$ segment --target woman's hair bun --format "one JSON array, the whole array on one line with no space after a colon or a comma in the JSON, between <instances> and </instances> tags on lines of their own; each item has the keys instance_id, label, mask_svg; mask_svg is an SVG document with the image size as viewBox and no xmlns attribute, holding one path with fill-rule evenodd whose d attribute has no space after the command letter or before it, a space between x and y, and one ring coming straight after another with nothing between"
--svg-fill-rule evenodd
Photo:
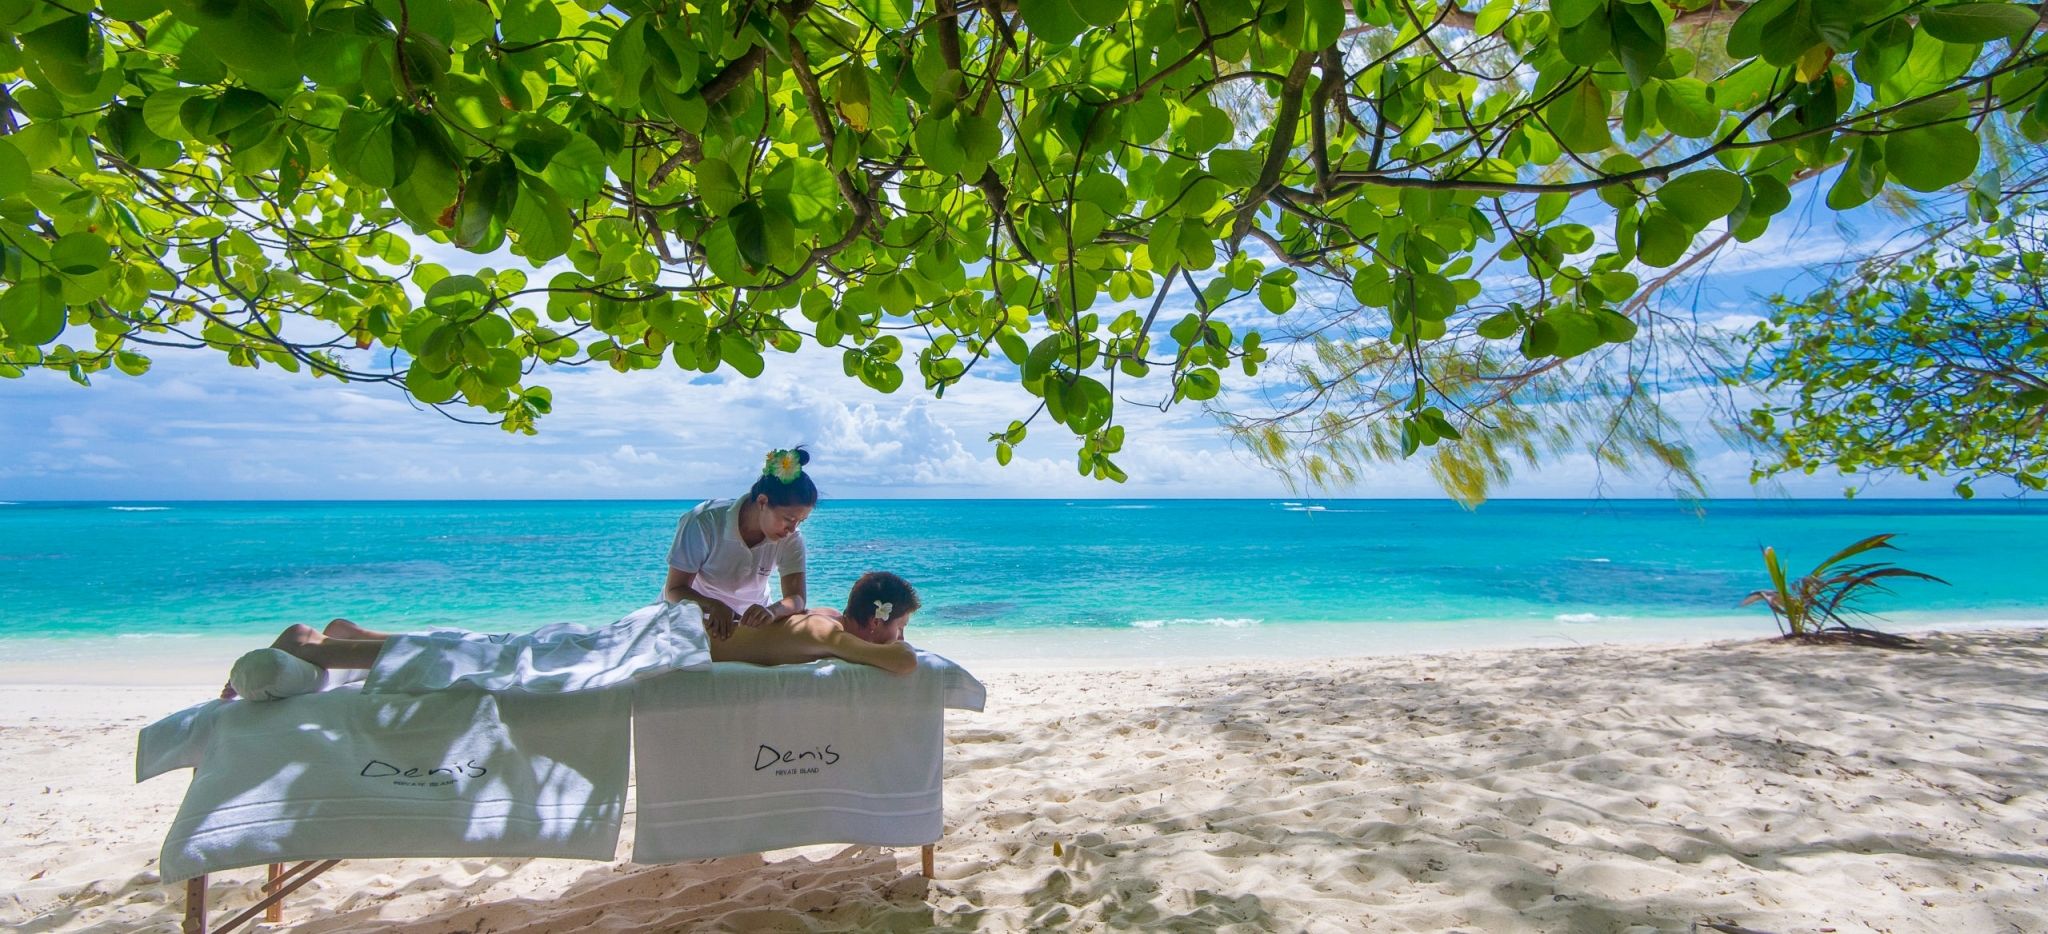
<instances>
[{"instance_id":1,"label":"woman's hair bun","mask_svg":"<svg viewBox=\"0 0 2048 934\"><path fill-rule=\"evenodd\" d=\"M793 450L799 464L807 466L811 460L811 456L803 445L798 445Z\"/></svg>"}]
</instances>

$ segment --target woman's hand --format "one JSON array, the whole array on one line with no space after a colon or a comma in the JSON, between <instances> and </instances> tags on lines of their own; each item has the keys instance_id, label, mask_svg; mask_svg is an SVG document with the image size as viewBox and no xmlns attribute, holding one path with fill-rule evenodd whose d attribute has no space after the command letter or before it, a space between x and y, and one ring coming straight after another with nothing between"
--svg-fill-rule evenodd
<instances>
[{"instance_id":1,"label":"woman's hand","mask_svg":"<svg viewBox=\"0 0 2048 934\"><path fill-rule=\"evenodd\" d=\"M751 628L759 628L774 622L776 618L773 613L767 607L758 604L748 607L741 619L742 624Z\"/></svg>"},{"instance_id":2,"label":"woman's hand","mask_svg":"<svg viewBox=\"0 0 2048 934\"><path fill-rule=\"evenodd\" d=\"M702 614L704 627L710 638L721 641L729 637L735 628L736 620L731 608L719 601L709 600L699 604Z\"/></svg>"}]
</instances>

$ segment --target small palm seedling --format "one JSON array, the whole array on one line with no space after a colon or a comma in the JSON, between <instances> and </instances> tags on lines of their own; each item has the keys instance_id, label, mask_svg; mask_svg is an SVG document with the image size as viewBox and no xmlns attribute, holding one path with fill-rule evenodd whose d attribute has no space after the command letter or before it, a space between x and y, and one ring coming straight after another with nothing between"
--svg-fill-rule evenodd
<instances>
[{"instance_id":1,"label":"small palm seedling","mask_svg":"<svg viewBox=\"0 0 2048 934\"><path fill-rule=\"evenodd\" d=\"M1917 646L1914 640L1852 625L1846 617L1860 612L1854 607L1855 601L1874 593L1890 593L1884 582L1897 579L1917 579L1947 584L1942 578L1883 562L1844 564L1848 560L1879 549L1893 549L1891 532L1867 537L1839 551L1796 580L1790 578L1774 548L1764 547L1763 556L1772 587L1751 592L1740 605L1762 602L1771 608L1785 639L1808 641L1843 641L1892 647Z\"/></svg>"}]
</instances>

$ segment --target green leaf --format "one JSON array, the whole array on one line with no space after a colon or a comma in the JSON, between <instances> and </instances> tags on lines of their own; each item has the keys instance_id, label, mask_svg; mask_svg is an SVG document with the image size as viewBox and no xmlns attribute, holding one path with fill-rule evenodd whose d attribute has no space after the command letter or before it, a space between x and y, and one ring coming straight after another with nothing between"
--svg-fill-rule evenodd
<instances>
[{"instance_id":1,"label":"green leaf","mask_svg":"<svg viewBox=\"0 0 2048 934\"><path fill-rule=\"evenodd\" d=\"M499 21L503 39L507 44L521 44L556 38L561 34L562 20L553 0L498 0Z\"/></svg>"},{"instance_id":2,"label":"green leaf","mask_svg":"<svg viewBox=\"0 0 2048 934\"><path fill-rule=\"evenodd\" d=\"M1272 314L1282 314L1290 310L1296 302L1296 290L1292 287L1275 282L1267 281L1260 284L1258 292L1261 303Z\"/></svg>"},{"instance_id":3,"label":"green leaf","mask_svg":"<svg viewBox=\"0 0 2048 934\"><path fill-rule=\"evenodd\" d=\"M1693 232L1684 221L1670 211L1660 206L1652 206L1645 210L1637 228L1637 256L1644 264L1656 267L1669 267L1682 259L1692 240Z\"/></svg>"},{"instance_id":4,"label":"green leaf","mask_svg":"<svg viewBox=\"0 0 2048 934\"><path fill-rule=\"evenodd\" d=\"M816 160L804 157L794 157L783 161L770 175L764 190L782 197L796 225L808 227L835 213L843 201L831 170Z\"/></svg>"},{"instance_id":5,"label":"green leaf","mask_svg":"<svg viewBox=\"0 0 2048 934\"><path fill-rule=\"evenodd\" d=\"M98 271L105 266L111 254L109 245L97 235L79 232L65 235L54 242L50 254L52 264L65 274L77 276L87 275Z\"/></svg>"},{"instance_id":6,"label":"green leaf","mask_svg":"<svg viewBox=\"0 0 2048 934\"><path fill-rule=\"evenodd\" d=\"M726 219L730 226L739 255L749 266L757 268L769 266L773 261L773 254L770 247L767 216L759 202L749 200L735 206Z\"/></svg>"},{"instance_id":7,"label":"green leaf","mask_svg":"<svg viewBox=\"0 0 2048 934\"><path fill-rule=\"evenodd\" d=\"M1612 135L1609 127L1610 99L1607 93L1591 80L1581 80L1576 86L1562 94L1547 107L1544 115L1550 131L1564 147L1580 153L1590 153L1605 149L1612 145Z\"/></svg>"},{"instance_id":8,"label":"green leaf","mask_svg":"<svg viewBox=\"0 0 2048 934\"><path fill-rule=\"evenodd\" d=\"M721 332L718 336L718 348L721 361L729 364L743 375L751 379L761 376L765 365L761 352L746 336L731 332Z\"/></svg>"},{"instance_id":9,"label":"green leaf","mask_svg":"<svg viewBox=\"0 0 2048 934\"><path fill-rule=\"evenodd\" d=\"M7 198L26 190L31 176L31 170L27 160L19 148L7 139L0 138L0 198Z\"/></svg>"},{"instance_id":10,"label":"green leaf","mask_svg":"<svg viewBox=\"0 0 2048 934\"><path fill-rule=\"evenodd\" d=\"M1863 44L1856 52L1853 61L1853 70L1858 79L1871 86L1875 86L1904 67L1913 46L1915 31L1903 17L1892 19L1870 31Z\"/></svg>"},{"instance_id":11,"label":"green leaf","mask_svg":"<svg viewBox=\"0 0 2048 934\"><path fill-rule=\"evenodd\" d=\"M2040 25L2039 15L2035 10L2010 3L1980 3L1926 7L1919 11L1919 26L1929 35L1947 42L1976 44L2012 36Z\"/></svg>"},{"instance_id":12,"label":"green leaf","mask_svg":"<svg viewBox=\"0 0 2048 934\"><path fill-rule=\"evenodd\" d=\"M698 192L708 210L715 214L726 214L749 197L733 167L725 160L706 156L695 168L697 179Z\"/></svg>"},{"instance_id":13,"label":"green leaf","mask_svg":"<svg viewBox=\"0 0 2048 934\"><path fill-rule=\"evenodd\" d=\"M1781 68L1790 66L1797 62L1811 49L1824 43L1813 14L1813 0L1794 0L1766 24L1759 40L1761 57L1768 63Z\"/></svg>"},{"instance_id":14,"label":"green leaf","mask_svg":"<svg viewBox=\"0 0 2048 934\"><path fill-rule=\"evenodd\" d=\"M1653 6L1647 3L1624 3L1611 7L1611 29L1616 53L1634 86L1641 87L1665 58L1666 32L1663 21Z\"/></svg>"},{"instance_id":15,"label":"green leaf","mask_svg":"<svg viewBox=\"0 0 2048 934\"><path fill-rule=\"evenodd\" d=\"M1744 183L1739 176L1722 169L1703 169L1670 179L1656 191L1656 200L1693 228L1700 228L1733 212L1739 204L1744 192Z\"/></svg>"},{"instance_id":16,"label":"green leaf","mask_svg":"<svg viewBox=\"0 0 2048 934\"><path fill-rule=\"evenodd\" d=\"M495 249L501 241L504 226L512 211L517 194L517 171L508 160L497 160L486 164L472 174L464 186L456 209L451 237L457 245L473 250L484 251Z\"/></svg>"},{"instance_id":17,"label":"green leaf","mask_svg":"<svg viewBox=\"0 0 2048 934\"><path fill-rule=\"evenodd\" d=\"M1638 332L1638 326L1635 321L1610 308L1600 308L1593 314L1600 338L1603 342L1616 344L1629 342Z\"/></svg>"},{"instance_id":18,"label":"green leaf","mask_svg":"<svg viewBox=\"0 0 2048 934\"><path fill-rule=\"evenodd\" d=\"M409 175L416 152L410 131L395 121L391 112L353 109L343 115L334 142L333 155L336 165L368 187L379 189L392 188Z\"/></svg>"},{"instance_id":19,"label":"green leaf","mask_svg":"<svg viewBox=\"0 0 2048 934\"><path fill-rule=\"evenodd\" d=\"M994 107L981 114L959 113L956 120L960 144L964 158L970 167L982 165L996 158L1000 152L1002 141L1000 114Z\"/></svg>"},{"instance_id":20,"label":"green leaf","mask_svg":"<svg viewBox=\"0 0 2048 934\"><path fill-rule=\"evenodd\" d=\"M1344 28L1347 13L1344 0L1293 0L1284 8L1285 21L1281 29L1282 41L1297 49L1305 51L1318 51L1328 47L1338 39ZM1086 5L1115 8L1123 5L1109 0L1099 0Z\"/></svg>"},{"instance_id":21,"label":"green leaf","mask_svg":"<svg viewBox=\"0 0 2048 934\"><path fill-rule=\"evenodd\" d=\"M1474 22L1474 33L1479 36L1488 36L1499 30L1513 13L1515 0L1490 0L1476 14Z\"/></svg>"},{"instance_id":22,"label":"green leaf","mask_svg":"<svg viewBox=\"0 0 2048 934\"><path fill-rule=\"evenodd\" d=\"M7 342L18 345L38 346L57 339L65 328L67 315L61 292L63 288L56 278L46 276L17 282L0 295L0 332L4 332Z\"/></svg>"},{"instance_id":23,"label":"green leaf","mask_svg":"<svg viewBox=\"0 0 2048 934\"><path fill-rule=\"evenodd\" d=\"M1974 175L1982 155L1978 137L1961 121L1952 121L1903 131L1884 137L1886 167L1889 175L1908 188L1924 192L1937 191Z\"/></svg>"},{"instance_id":24,"label":"green leaf","mask_svg":"<svg viewBox=\"0 0 2048 934\"><path fill-rule=\"evenodd\" d=\"M1113 410L1113 401L1106 386L1094 378L1083 375L1076 375L1060 387L1067 426L1077 434L1087 434L1095 431L1108 422Z\"/></svg>"},{"instance_id":25,"label":"green leaf","mask_svg":"<svg viewBox=\"0 0 2048 934\"><path fill-rule=\"evenodd\" d=\"M1559 33L1558 47L1565 60L1578 65L1593 67L1604 63L1614 49L1615 31L1607 7L1602 4L1585 20L1575 25L1563 28Z\"/></svg>"},{"instance_id":26,"label":"green leaf","mask_svg":"<svg viewBox=\"0 0 2048 934\"><path fill-rule=\"evenodd\" d=\"M1042 48L1055 50L1072 43L1090 25L1079 7L1111 5L1099 0L1059 0L1018 0L1017 8L1027 27L1043 43Z\"/></svg>"},{"instance_id":27,"label":"green leaf","mask_svg":"<svg viewBox=\"0 0 2048 934\"><path fill-rule=\"evenodd\" d=\"M1263 159L1259 153L1245 150L1220 149L1210 152L1208 163L1210 173L1225 184L1235 188L1248 189L1256 185L1263 167Z\"/></svg>"},{"instance_id":28,"label":"green leaf","mask_svg":"<svg viewBox=\"0 0 2048 934\"><path fill-rule=\"evenodd\" d=\"M516 201L504 225L517 236L518 252L537 264L564 255L572 241L573 227L568 207L554 190L539 178L522 174L519 181Z\"/></svg>"},{"instance_id":29,"label":"green leaf","mask_svg":"<svg viewBox=\"0 0 2048 934\"><path fill-rule=\"evenodd\" d=\"M418 401L430 405L445 403L453 399L457 393L455 373L451 372L445 376L437 376L416 361L407 371L405 379L406 390Z\"/></svg>"},{"instance_id":30,"label":"green leaf","mask_svg":"<svg viewBox=\"0 0 2048 934\"><path fill-rule=\"evenodd\" d=\"M1477 329L1478 335L1483 338L1496 340L1504 339L1517 333L1521 327L1520 318L1510 311L1495 314L1482 321Z\"/></svg>"},{"instance_id":31,"label":"green leaf","mask_svg":"<svg viewBox=\"0 0 2048 934\"><path fill-rule=\"evenodd\" d=\"M1662 84L1658 89L1656 109L1659 121L1668 129L1680 136L1691 138L1706 138L1716 135L1722 115L1713 100L1712 89L1701 80L1690 78L1679 78Z\"/></svg>"},{"instance_id":32,"label":"green leaf","mask_svg":"<svg viewBox=\"0 0 2048 934\"><path fill-rule=\"evenodd\" d=\"M913 134L918 154L928 169L944 175L959 175L966 166L967 158L954 124L950 119L928 115L916 125Z\"/></svg>"},{"instance_id":33,"label":"green leaf","mask_svg":"<svg viewBox=\"0 0 2048 934\"><path fill-rule=\"evenodd\" d=\"M1595 14L1604 11L1607 6L1607 0L1554 0L1551 4L1551 12L1558 26L1566 28L1578 26Z\"/></svg>"},{"instance_id":34,"label":"green leaf","mask_svg":"<svg viewBox=\"0 0 2048 934\"><path fill-rule=\"evenodd\" d=\"M481 310L490 299L491 289L480 279L473 275L460 274L445 277L435 281L425 291L422 302L424 307L441 317L454 318L468 317Z\"/></svg>"},{"instance_id":35,"label":"green leaf","mask_svg":"<svg viewBox=\"0 0 2048 934\"><path fill-rule=\"evenodd\" d=\"M62 18L19 36L23 51L27 52L58 91L65 94L84 96L91 93L98 83L100 70L97 52L99 34L90 17L85 15L75 15Z\"/></svg>"}]
</instances>

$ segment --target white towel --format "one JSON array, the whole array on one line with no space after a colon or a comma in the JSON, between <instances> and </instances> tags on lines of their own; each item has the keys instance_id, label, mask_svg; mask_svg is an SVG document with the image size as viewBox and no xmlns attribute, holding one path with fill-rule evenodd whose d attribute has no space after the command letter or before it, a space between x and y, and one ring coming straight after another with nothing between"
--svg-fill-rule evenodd
<instances>
[{"instance_id":1,"label":"white towel","mask_svg":"<svg viewBox=\"0 0 2048 934\"><path fill-rule=\"evenodd\" d=\"M484 634L455 630L394 635L385 643L363 688L370 693L423 693L457 687L497 692L550 693L596 690L671 671L709 667L710 655L699 608L692 603L650 605L602 628L559 623L523 634Z\"/></svg>"},{"instance_id":2,"label":"white towel","mask_svg":"<svg viewBox=\"0 0 2048 934\"><path fill-rule=\"evenodd\" d=\"M163 846L161 875L167 883L230 868L304 859L422 856L518 856L611 859L616 851L627 785L630 696L624 691L599 691L539 697L463 691L413 696L373 695L347 687L269 703L208 701L144 728L138 743L137 781L177 768L195 767L193 780Z\"/></svg>"},{"instance_id":3,"label":"white towel","mask_svg":"<svg viewBox=\"0 0 2048 934\"><path fill-rule=\"evenodd\" d=\"M918 670L904 676L836 659L780 668L718 662L708 673L690 672L641 681L634 689L637 805L634 861L648 863L703 858L830 842L909 847L937 841L941 835L943 812L941 791L944 707L980 710L986 698L981 684L948 659L920 651Z\"/></svg>"}]
</instances>

